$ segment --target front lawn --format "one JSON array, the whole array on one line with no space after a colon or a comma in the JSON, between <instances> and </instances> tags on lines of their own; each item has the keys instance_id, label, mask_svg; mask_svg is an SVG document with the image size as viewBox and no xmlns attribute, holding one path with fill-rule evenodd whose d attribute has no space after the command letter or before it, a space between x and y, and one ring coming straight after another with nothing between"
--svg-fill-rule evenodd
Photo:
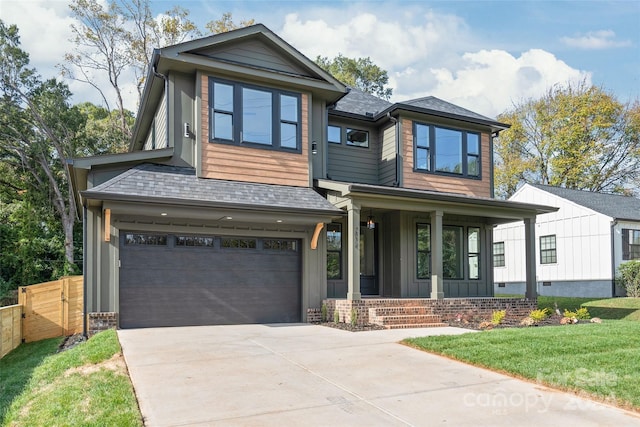
<instances>
[{"instance_id":1,"label":"front lawn","mask_svg":"<svg viewBox=\"0 0 640 427\"><path fill-rule=\"evenodd\" d=\"M0 360L0 426L32 425L51 425L142 426L142 421L135 396L121 354L116 332L111 330L96 335L88 341L61 353L56 352L63 338L58 338L23 344Z\"/></svg>"},{"instance_id":2,"label":"front lawn","mask_svg":"<svg viewBox=\"0 0 640 427\"><path fill-rule=\"evenodd\" d=\"M436 336L404 340L406 344L424 350L440 354L476 365L507 373L561 389L585 392L602 400L624 407L640 409L640 342L640 322L607 320L601 324L589 324L492 330L479 333L471 333L455 336Z\"/></svg>"}]
</instances>

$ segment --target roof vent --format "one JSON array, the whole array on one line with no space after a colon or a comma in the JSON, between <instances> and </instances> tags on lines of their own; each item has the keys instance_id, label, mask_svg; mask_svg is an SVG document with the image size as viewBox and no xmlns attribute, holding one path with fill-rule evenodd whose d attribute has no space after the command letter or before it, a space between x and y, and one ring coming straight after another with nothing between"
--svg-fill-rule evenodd
<instances>
[{"instance_id":1,"label":"roof vent","mask_svg":"<svg viewBox=\"0 0 640 427\"><path fill-rule=\"evenodd\" d=\"M367 112L365 113L366 117L373 118L374 114L371 112Z\"/></svg>"}]
</instances>

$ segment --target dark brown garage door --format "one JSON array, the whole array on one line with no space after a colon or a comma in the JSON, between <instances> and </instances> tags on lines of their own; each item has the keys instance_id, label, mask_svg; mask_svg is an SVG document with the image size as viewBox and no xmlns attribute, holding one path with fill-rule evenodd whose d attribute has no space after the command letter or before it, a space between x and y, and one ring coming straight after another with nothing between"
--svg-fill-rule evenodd
<instances>
[{"instance_id":1,"label":"dark brown garage door","mask_svg":"<svg viewBox=\"0 0 640 427\"><path fill-rule=\"evenodd\" d=\"M299 240L286 239L175 235L134 232L123 232L120 241L120 328L171 326L298 322L301 318L301 252Z\"/></svg>"}]
</instances>

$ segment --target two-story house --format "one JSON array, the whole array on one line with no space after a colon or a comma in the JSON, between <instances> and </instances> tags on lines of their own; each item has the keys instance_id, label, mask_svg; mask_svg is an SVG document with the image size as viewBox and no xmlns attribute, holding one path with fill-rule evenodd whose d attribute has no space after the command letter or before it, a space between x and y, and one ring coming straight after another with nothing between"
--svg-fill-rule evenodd
<instances>
[{"instance_id":1,"label":"two-story house","mask_svg":"<svg viewBox=\"0 0 640 427\"><path fill-rule=\"evenodd\" d=\"M528 231L525 252L533 261L535 216L554 208L492 199L492 138L507 126L431 96L395 104L349 89L264 26L258 25L155 50L128 153L72 160L70 167L84 220L86 313L113 313L121 327L246 323L299 322L325 304L343 303L342 308L362 306L361 301L410 298L432 299L493 296L492 230L495 225L524 219ZM535 264L528 262L529 297L535 297Z\"/></svg>"}]
</instances>

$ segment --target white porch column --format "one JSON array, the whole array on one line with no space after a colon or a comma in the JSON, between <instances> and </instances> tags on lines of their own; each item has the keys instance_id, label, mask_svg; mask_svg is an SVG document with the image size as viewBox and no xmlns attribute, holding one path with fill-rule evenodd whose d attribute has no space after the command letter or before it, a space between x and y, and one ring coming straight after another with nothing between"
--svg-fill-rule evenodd
<instances>
[{"instance_id":1,"label":"white porch column","mask_svg":"<svg viewBox=\"0 0 640 427\"><path fill-rule=\"evenodd\" d=\"M443 284L443 261L442 252L443 248L442 229L442 225L443 211L436 211L431 213L431 285L432 289L431 294L432 299L444 299Z\"/></svg>"},{"instance_id":2,"label":"white porch column","mask_svg":"<svg viewBox=\"0 0 640 427\"><path fill-rule=\"evenodd\" d=\"M524 218L525 238L525 266L526 288L525 297L528 299L533 299L537 298L536 267L536 254L535 218Z\"/></svg>"},{"instance_id":3,"label":"white porch column","mask_svg":"<svg viewBox=\"0 0 640 427\"><path fill-rule=\"evenodd\" d=\"M361 300L360 283L360 205L352 201L347 205L348 216L347 233L348 237L347 242L347 255L348 285L347 300Z\"/></svg>"}]
</instances>

